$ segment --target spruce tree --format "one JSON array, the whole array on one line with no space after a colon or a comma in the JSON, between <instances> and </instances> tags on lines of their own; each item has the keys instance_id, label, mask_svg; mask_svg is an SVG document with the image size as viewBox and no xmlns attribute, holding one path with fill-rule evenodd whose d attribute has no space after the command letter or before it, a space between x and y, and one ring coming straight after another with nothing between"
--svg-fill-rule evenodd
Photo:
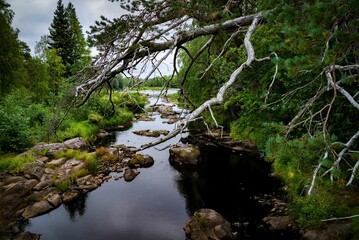
<instances>
[{"instance_id":1,"label":"spruce tree","mask_svg":"<svg viewBox=\"0 0 359 240\"><path fill-rule=\"evenodd\" d=\"M78 19L74 5L70 2L65 10L69 24L69 35L71 39L69 43L70 52L68 57L69 63L71 66L70 70L73 75L85 65L89 63L90 59L89 55L90 51L87 48L87 43L85 39L84 35L82 31L82 27Z\"/></svg>"},{"instance_id":2,"label":"spruce tree","mask_svg":"<svg viewBox=\"0 0 359 240\"><path fill-rule=\"evenodd\" d=\"M53 21L49 30L50 33L49 38L49 49L56 49L59 55L62 59L64 65L67 66L72 64L70 57L71 55L71 43L72 41L70 33L70 27L66 12L63 4L61 0L57 1L57 7L55 13L54 11L54 16Z\"/></svg>"}]
</instances>

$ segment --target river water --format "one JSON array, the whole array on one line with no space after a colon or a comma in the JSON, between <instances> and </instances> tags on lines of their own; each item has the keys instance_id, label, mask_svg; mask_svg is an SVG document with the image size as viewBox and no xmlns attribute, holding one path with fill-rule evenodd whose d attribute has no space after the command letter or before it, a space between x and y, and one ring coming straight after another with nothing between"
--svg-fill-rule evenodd
<instances>
[{"instance_id":1,"label":"river water","mask_svg":"<svg viewBox=\"0 0 359 240\"><path fill-rule=\"evenodd\" d=\"M140 168L140 174L131 182L126 182L122 179L118 180L111 179L95 190L59 207L47 214L31 219L25 231L41 234L41 239L64 239L68 240L91 239L112 239L137 240L142 239L159 240L163 239L184 240L185 236L183 228L190 215L196 210L203 207L215 209L231 222L238 221L252 223L265 216L269 209L260 206L253 197L273 192L274 181L268 177L269 166L255 158L232 153L221 149L202 146L203 162L196 171L178 171L169 164L169 153L168 149L160 151L154 148L146 149L142 153L151 155L156 162L151 168ZM174 125L164 124L159 115L154 115L155 121L146 122L142 121L134 123L132 128L121 132L117 132L112 144L125 144L129 146L138 146L153 141L154 138L135 135L132 131L145 129L158 130L162 129L173 130ZM181 135L166 142L156 147L159 149L178 142ZM259 239L260 235L256 235L256 229L249 239ZM151 105L156 101L157 97L150 97ZM111 173L114 177L122 175L119 173Z\"/></svg>"}]
</instances>

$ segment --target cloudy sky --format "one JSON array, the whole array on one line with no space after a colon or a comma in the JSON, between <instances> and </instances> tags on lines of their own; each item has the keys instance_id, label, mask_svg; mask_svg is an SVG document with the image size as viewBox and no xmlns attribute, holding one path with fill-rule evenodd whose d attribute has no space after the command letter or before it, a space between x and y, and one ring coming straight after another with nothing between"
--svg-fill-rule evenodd
<instances>
[{"instance_id":1,"label":"cloudy sky","mask_svg":"<svg viewBox=\"0 0 359 240\"><path fill-rule=\"evenodd\" d=\"M57 5L57 0L7 0L15 14L12 26L20 30L19 36L20 40L26 42L31 49L33 54L36 43L40 41L41 36L49 34L49 28L52 22ZM83 27L84 35L91 25L94 25L95 21L100 19L101 14L102 15L110 19L126 14L125 10L123 10L118 2L111 2L108 0L71 0L74 6L80 23ZM170 59L166 60L164 64L160 66L161 72L164 74L170 74L173 68L172 66L173 56ZM62 0L65 8L70 1L70 0ZM158 76L156 72L154 76Z\"/></svg>"},{"instance_id":2,"label":"cloudy sky","mask_svg":"<svg viewBox=\"0 0 359 240\"><path fill-rule=\"evenodd\" d=\"M6 0L12 6L10 7L15 13L15 17L13 21L13 27L20 30L19 38L28 44L33 51L36 44L40 39L41 36L49 33L48 30L53 19L57 4L57 0ZM81 24L83 27L83 31L89 30L89 26L94 25L95 20L99 20L101 15L103 15L111 19L125 14L125 11L120 7L119 3L106 0L71 0L71 1L75 7L77 15ZM63 5L67 6L69 0L63 0Z\"/></svg>"}]
</instances>

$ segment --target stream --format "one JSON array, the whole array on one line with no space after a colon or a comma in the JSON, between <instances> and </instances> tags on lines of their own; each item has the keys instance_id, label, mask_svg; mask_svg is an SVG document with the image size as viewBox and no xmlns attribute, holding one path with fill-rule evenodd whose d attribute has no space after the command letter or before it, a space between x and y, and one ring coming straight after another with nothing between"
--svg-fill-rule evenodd
<instances>
[{"instance_id":1,"label":"stream","mask_svg":"<svg viewBox=\"0 0 359 240\"><path fill-rule=\"evenodd\" d=\"M197 210L204 207L214 209L231 222L241 221L254 225L268 213L269 209L262 206L255 200L255 196L261 196L272 193L277 186L276 182L268 176L270 172L270 166L264 162L252 157L236 154L226 150L200 145L203 161L196 171L178 171L169 164L169 149L158 151L168 145L177 143L182 136L178 136L154 148L147 149L139 153L148 154L154 158L155 164L149 168L140 168L140 174L131 182L127 182L122 179L114 180L118 176L122 176L122 173L110 173L113 177L95 190L83 195L72 201L64 204L49 213L30 219L25 231L41 234L41 239L77 239L121 239L130 240L134 239L179 240L186 239L183 229L188 218ZM155 130L173 130L175 125L165 124L159 114L154 113L155 121L137 121L129 130L116 132L111 144L115 145L120 144L137 147L143 144L151 142L156 138L135 135L132 131L148 129ZM252 232L245 239L262 239L264 233L257 231L255 225ZM151 93L150 105L157 101L156 92ZM180 111L178 107L174 107L174 111Z\"/></svg>"}]
</instances>

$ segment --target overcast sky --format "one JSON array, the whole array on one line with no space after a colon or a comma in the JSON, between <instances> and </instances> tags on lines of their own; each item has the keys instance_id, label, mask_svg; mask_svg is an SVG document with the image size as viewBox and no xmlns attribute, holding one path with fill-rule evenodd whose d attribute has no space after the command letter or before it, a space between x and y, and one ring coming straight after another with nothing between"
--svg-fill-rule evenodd
<instances>
[{"instance_id":1,"label":"overcast sky","mask_svg":"<svg viewBox=\"0 0 359 240\"><path fill-rule=\"evenodd\" d=\"M13 27L20 30L19 38L30 46L31 50L33 51L36 44L42 35L49 34L49 28L54 16L57 5L57 0L6 0L12 6L10 7L15 13L15 17L13 21ZM115 17L119 17L126 13L120 6L118 2L111 2L107 0L71 0L71 1L75 7L77 15L85 33L85 31L89 30L89 26L94 25L95 20L99 20L101 15L111 19ZM69 0L62 0L65 7L68 5Z\"/></svg>"},{"instance_id":2,"label":"overcast sky","mask_svg":"<svg viewBox=\"0 0 359 240\"><path fill-rule=\"evenodd\" d=\"M52 22L57 5L57 0L7 0L15 14L12 26L20 30L19 39L27 43L33 54L36 42L39 42L42 35L49 35L49 28ZM111 2L108 0L62 0L65 8L69 2L72 2L75 8L76 12L84 33L89 30L89 27L94 24L96 20L100 20L100 16L102 15L110 19L121 16L127 12L121 8L119 2ZM160 66L162 73L166 75L172 71L173 55L170 59L166 60L164 65ZM156 72L154 76L158 76Z\"/></svg>"}]
</instances>

